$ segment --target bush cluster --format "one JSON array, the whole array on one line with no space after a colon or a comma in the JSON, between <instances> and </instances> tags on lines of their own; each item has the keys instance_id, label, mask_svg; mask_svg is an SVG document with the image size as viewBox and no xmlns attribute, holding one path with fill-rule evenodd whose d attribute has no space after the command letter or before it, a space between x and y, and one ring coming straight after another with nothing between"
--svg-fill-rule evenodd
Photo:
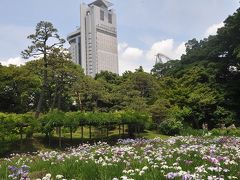
<instances>
[{"instance_id":1,"label":"bush cluster","mask_svg":"<svg viewBox=\"0 0 240 180\"><path fill-rule=\"evenodd\" d=\"M163 121L163 122L160 123L159 128L160 133L162 133L166 135L173 135L180 134L180 132L183 127L183 126L182 122L177 120L173 118L172 119L168 119Z\"/></svg>"},{"instance_id":2,"label":"bush cluster","mask_svg":"<svg viewBox=\"0 0 240 180\"><path fill-rule=\"evenodd\" d=\"M149 120L149 116L148 114L131 111L117 112L112 113L112 112L107 113L99 112L69 112L65 113L57 110L53 110L46 114L41 116L39 119L35 119L33 115L29 113L30 114L10 114L0 113L0 137L3 141L7 136L14 134L20 135L27 134L25 135L30 136L35 132L41 131L42 133L49 134L55 129L53 128L59 128L61 127L70 128L71 133L75 128L76 129L80 126L93 126L99 128L110 128L114 125L124 125L135 126L140 128L145 126L145 125Z\"/></svg>"},{"instance_id":3,"label":"bush cluster","mask_svg":"<svg viewBox=\"0 0 240 180\"><path fill-rule=\"evenodd\" d=\"M21 114L10 114L0 113L0 138L1 140L5 140L5 138L14 135L21 135L21 139L23 134L26 134L27 137L31 136L38 128L39 130L39 124L37 120L35 119L31 113Z\"/></svg>"},{"instance_id":4,"label":"bush cluster","mask_svg":"<svg viewBox=\"0 0 240 180\"><path fill-rule=\"evenodd\" d=\"M240 129L235 128L233 129L219 129L216 128L210 131L212 135L217 136L240 136Z\"/></svg>"}]
</instances>

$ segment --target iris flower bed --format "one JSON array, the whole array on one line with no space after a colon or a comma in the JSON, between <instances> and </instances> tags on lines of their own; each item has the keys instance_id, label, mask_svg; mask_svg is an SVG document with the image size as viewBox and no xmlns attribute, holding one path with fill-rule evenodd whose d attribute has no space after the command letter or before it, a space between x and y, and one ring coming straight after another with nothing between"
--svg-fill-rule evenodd
<instances>
[{"instance_id":1,"label":"iris flower bed","mask_svg":"<svg viewBox=\"0 0 240 180\"><path fill-rule=\"evenodd\" d=\"M0 160L0 179L23 179L21 180L31 179L46 180L55 179L98 180L125 180L129 179L140 180L150 180L173 179L179 180L204 179L212 180L235 179L239 179L240 175L240 138L230 137L220 137L216 138L202 137L173 137L165 140L161 139L153 139L149 140L141 139L135 139L119 140L116 145L111 146L104 142L100 142L93 145L88 144L84 144L77 147L68 149L64 152L51 151L49 152L37 152L31 155L30 154L20 155L15 154L10 158Z\"/></svg>"}]
</instances>

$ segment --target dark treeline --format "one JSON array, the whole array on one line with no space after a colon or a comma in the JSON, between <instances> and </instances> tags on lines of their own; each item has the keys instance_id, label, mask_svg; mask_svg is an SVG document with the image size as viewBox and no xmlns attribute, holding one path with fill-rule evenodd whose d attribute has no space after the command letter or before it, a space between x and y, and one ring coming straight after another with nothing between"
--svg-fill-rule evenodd
<instances>
[{"instance_id":1,"label":"dark treeline","mask_svg":"<svg viewBox=\"0 0 240 180\"><path fill-rule=\"evenodd\" d=\"M24 113L36 110L39 102L39 98L43 92L44 99L41 110L42 114L56 108L66 112L69 111L83 111L104 112L127 111L146 112L152 115L153 122L157 125L162 124L164 126L179 126L186 125L196 128L201 128L202 123L208 123L210 128L218 127L223 124L228 125L234 124L239 125L240 108L240 9L235 13L226 19L224 27L219 29L217 35L209 37L199 41L194 38L186 43L186 55L182 55L181 60L175 60L162 64L156 64L150 73L145 72L141 67L133 72L126 72L121 76L108 72L101 72L94 79L84 75L83 70L78 66L69 61L69 57L63 55L60 51L56 49L47 54L47 62L44 58L29 62L22 66L18 67L12 65L8 67L0 65L0 111L10 113ZM45 87L43 91L43 82Z\"/></svg>"}]
</instances>

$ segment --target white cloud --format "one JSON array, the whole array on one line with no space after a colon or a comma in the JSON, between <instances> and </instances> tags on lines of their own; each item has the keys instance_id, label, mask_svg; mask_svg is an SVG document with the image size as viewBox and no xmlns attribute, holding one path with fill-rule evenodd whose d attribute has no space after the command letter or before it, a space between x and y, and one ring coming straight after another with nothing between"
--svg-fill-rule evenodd
<instances>
[{"instance_id":1,"label":"white cloud","mask_svg":"<svg viewBox=\"0 0 240 180\"><path fill-rule=\"evenodd\" d=\"M218 24L214 24L207 29L204 35L206 37L210 36L211 35L216 35L217 34L217 30L225 25L224 24L223 22L222 22Z\"/></svg>"},{"instance_id":2,"label":"white cloud","mask_svg":"<svg viewBox=\"0 0 240 180\"><path fill-rule=\"evenodd\" d=\"M165 55L169 57L171 59L180 59L181 55L185 53L186 47L185 49L185 44L184 42L179 45L176 47L175 48L175 43L173 39L169 39L161 41L160 41L153 44L149 51L146 53L146 57L148 60L152 60L154 59L156 54L160 53Z\"/></svg>"},{"instance_id":3,"label":"white cloud","mask_svg":"<svg viewBox=\"0 0 240 180\"><path fill-rule=\"evenodd\" d=\"M121 43L118 45L119 57L119 66L120 74L128 70L133 71L141 65L141 60L144 56L143 55L144 51L138 48L131 47L126 43Z\"/></svg>"},{"instance_id":4,"label":"white cloud","mask_svg":"<svg viewBox=\"0 0 240 180\"><path fill-rule=\"evenodd\" d=\"M136 47L132 47L130 46L126 43L119 43L118 47L119 59L119 66L120 74L128 70L130 71L134 71L141 66L143 67L145 71L150 72L155 62L155 56L157 52L162 53L170 57L170 58L175 58L179 59L182 54L185 53L185 48L184 43L182 43L174 48L175 44L174 40L170 39L167 39L169 40L160 41L153 44L149 49L150 50L144 50ZM15 58L10 58L2 60L0 60L0 64L7 66L11 64L16 65L21 65L25 64L28 60L26 60L20 57L13 57Z\"/></svg>"},{"instance_id":5,"label":"white cloud","mask_svg":"<svg viewBox=\"0 0 240 180\"><path fill-rule=\"evenodd\" d=\"M143 55L143 51L140 49L131 47L127 47L129 48L126 48L122 55L123 60L124 59L128 59L133 61L136 60L137 60Z\"/></svg>"},{"instance_id":6,"label":"white cloud","mask_svg":"<svg viewBox=\"0 0 240 180\"><path fill-rule=\"evenodd\" d=\"M18 65L22 65L25 64L27 60L24 59L20 57L16 57L14 58L10 58L6 60L1 61L0 59L0 63L5 66L9 66L10 64L20 66Z\"/></svg>"},{"instance_id":7,"label":"white cloud","mask_svg":"<svg viewBox=\"0 0 240 180\"><path fill-rule=\"evenodd\" d=\"M166 40L160 41L153 44L148 50L144 50L136 47L131 47L126 43L121 43L118 45L119 57L119 64L120 74L121 74L127 70L133 71L141 66L143 67L145 71L149 72L152 68L154 66L155 60L155 56L157 53L161 53L171 58L172 59L180 59L181 55L185 53L186 47L185 49L185 44L184 42L178 45L177 46L173 39L168 39Z\"/></svg>"}]
</instances>

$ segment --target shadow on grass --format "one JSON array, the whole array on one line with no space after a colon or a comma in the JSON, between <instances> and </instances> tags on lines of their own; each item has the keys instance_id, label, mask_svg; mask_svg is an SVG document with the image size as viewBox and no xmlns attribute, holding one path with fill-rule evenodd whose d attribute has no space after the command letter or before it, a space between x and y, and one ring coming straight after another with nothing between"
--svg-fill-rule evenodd
<instances>
[{"instance_id":1,"label":"shadow on grass","mask_svg":"<svg viewBox=\"0 0 240 180\"><path fill-rule=\"evenodd\" d=\"M41 134L35 134L33 138L29 139L24 139L21 146L21 141L19 140L6 141L4 142L0 141L0 158L7 157L8 157L12 154L31 153L41 150L56 150L61 151L66 149L67 148L71 147L75 147L85 143L93 144L99 142L99 141L103 142L107 142L110 145L115 145L118 141L120 139L133 138L144 138L151 139L157 137L163 138L164 139L168 137L166 136L160 135L155 132L151 131L143 131L145 132L139 134L135 134L135 136L130 136L127 134L122 135L116 134L110 132L108 137L104 137L98 136L98 135L90 139L85 137L83 138L78 137L74 136L72 140L68 136L62 137L62 145L60 149L59 146L59 138L56 136L51 137L50 144L49 143L49 139L43 135Z\"/></svg>"},{"instance_id":2,"label":"shadow on grass","mask_svg":"<svg viewBox=\"0 0 240 180\"><path fill-rule=\"evenodd\" d=\"M58 137L51 137L51 141L49 146L49 140L43 135L39 136L39 135L31 139L24 139L21 146L21 142L20 140L6 141L0 141L0 158L10 157L11 154L15 154L32 153L41 150L57 150L61 151L66 149L67 148L71 147L75 147L85 143L93 144L99 142L99 141L106 142L111 145L112 145L116 144L119 138L127 138L130 136L126 135L122 136L116 135L112 135L108 137L98 138L94 138L90 139L86 138L76 138L76 137L71 140L70 138L63 137L62 140L62 146L63 147L59 148L59 141Z\"/></svg>"},{"instance_id":3,"label":"shadow on grass","mask_svg":"<svg viewBox=\"0 0 240 180\"><path fill-rule=\"evenodd\" d=\"M79 145L87 143L92 144L96 143L100 141L102 142L106 142L110 145L115 145L118 141L118 140L123 138L124 139L129 138L129 136L127 135L122 136L116 135L112 135L108 137L93 138L89 139L90 138L77 138L75 137L71 140L70 138L62 137L62 148L59 148L59 138L55 136L51 138L50 146L49 147L49 142L48 138L41 136L35 137L40 144L44 145L44 148L49 149L56 149L61 150L65 149L69 147L79 146ZM133 136L132 138L134 138Z\"/></svg>"},{"instance_id":4,"label":"shadow on grass","mask_svg":"<svg viewBox=\"0 0 240 180\"><path fill-rule=\"evenodd\" d=\"M39 149L35 146L34 139L25 139L24 141L23 139L22 145L20 140L8 141L0 141L0 158L5 157L9 157L12 153L17 154L31 152L35 152Z\"/></svg>"}]
</instances>

